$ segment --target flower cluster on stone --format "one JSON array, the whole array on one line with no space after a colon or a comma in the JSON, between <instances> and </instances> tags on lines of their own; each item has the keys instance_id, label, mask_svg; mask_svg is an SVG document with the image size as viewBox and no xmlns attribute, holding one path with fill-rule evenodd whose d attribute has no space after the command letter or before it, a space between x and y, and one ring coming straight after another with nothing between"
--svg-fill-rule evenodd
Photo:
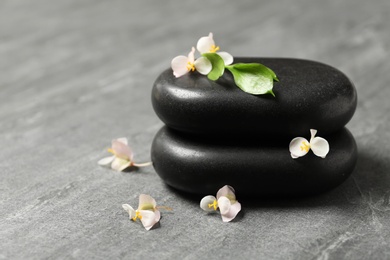
<instances>
[{"instance_id":1,"label":"flower cluster on stone","mask_svg":"<svg viewBox=\"0 0 390 260\"><path fill-rule=\"evenodd\" d=\"M235 218L241 209L241 205L236 199L234 188L228 185L224 185L217 193L217 196L215 197L211 195L206 196L200 201L200 206L203 210L207 212L211 212L215 211L219 208L222 218L223 222L229 222Z\"/></svg>"},{"instance_id":2,"label":"flower cluster on stone","mask_svg":"<svg viewBox=\"0 0 390 260\"><path fill-rule=\"evenodd\" d=\"M117 171L122 171L127 168L132 166L139 167L143 167L151 165L151 162L143 163L134 163L133 158L133 153L129 146L128 147L128 142L127 138L120 138L112 140L112 146L107 151L113 154L113 155L102 159L98 161L98 164L102 166L111 166L111 168Z\"/></svg>"},{"instance_id":3,"label":"flower cluster on stone","mask_svg":"<svg viewBox=\"0 0 390 260\"><path fill-rule=\"evenodd\" d=\"M233 64L233 56L226 52L220 52L220 47L216 45L211 32L209 35L200 38L197 43L197 49L202 56L196 59L195 58L195 49L193 46L187 57L182 55L181 55L174 58L171 63L171 67L173 71L173 75L178 78L185 75L190 72L198 71L200 74L205 75L211 80L216 81L224 74L225 69L229 70L233 76L236 85L241 89L246 92L254 95L267 94L275 95L273 91L273 81L279 81L275 73L270 68L258 63L241 63Z\"/></svg>"},{"instance_id":4,"label":"flower cluster on stone","mask_svg":"<svg viewBox=\"0 0 390 260\"><path fill-rule=\"evenodd\" d=\"M197 71L203 75L208 75L212 69L212 65L211 61L207 58L202 56L195 60L195 48L193 47L187 57L182 55L176 57L172 60L171 65L173 71L174 77L180 77L190 72ZM226 52L216 52L221 48L215 44L212 32L208 36L202 37L198 40L197 49L200 54L209 53L217 53L223 60L225 65L230 65L233 61L233 56Z\"/></svg>"},{"instance_id":5,"label":"flower cluster on stone","mask_svg":"<svg viewBox=\"0 0 390 260\"><path fill-rule=\"evenodd\" d=\"M150 230L155 224L159 222L161 216L160 212L157 208L157 204L154 198L153 199L150 195L142 194L139 197L139 205L136 211L131 206L127 204L123 204L122 206L125 211L128 212L130 220L134 221L135 222L138 218L139 219L146 230Z\"/></svg>"},{"instance_id":6,"label":"flower cluster on stone","mask_svg":"<svg viewBox=\"0 0 390 260\"><path fill-rule=\"evenodd\" d=\"M303 156L307 154L309 152L310 148L316 156L323 158L325 158L329 151L330 150L328 141L321 137L315 137L317 130L313 129L310 129L311 134L311 138L310 141L302 137L297 137L293 139L290 143L289 148L291 155L291 157L295 159Z\"/></svg>"}]
</instances>

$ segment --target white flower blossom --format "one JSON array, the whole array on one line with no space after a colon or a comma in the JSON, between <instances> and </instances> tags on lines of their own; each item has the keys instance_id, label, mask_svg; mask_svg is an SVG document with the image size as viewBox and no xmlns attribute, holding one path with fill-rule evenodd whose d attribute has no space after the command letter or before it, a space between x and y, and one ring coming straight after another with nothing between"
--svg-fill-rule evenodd
<instances>
[{"instance_id":1,"label":"white flower blossom","mask_svg":"<svg viewBox=\"0 0 390 260\"><path fill-rule=\"evenodd\" d=\"M214 40L213 38L213 34L210 32L208 36L202 37L198 40L197 45L197 49L201 54L206 53L217 53L224 61L225 65L229 65L233 63L233 56L230 54L226 52L218 52L220 49L220 47L216 45Z\"/></svg>"},{"instance_id":2,"label":"white flower blossom","mask_svg":"<svg viewBox=\"0 0 390 260\"><path fill-rule=\"evenodd\" d=\"M291 157L295 159L303 156L307 154L309 152L310 148L316 156L323 158L325 158L329 151L329 143L324 138L320 137L315 137L317 130L313 129L310 129L311 134L311 138L310 141L302 137L297 137L293 139L290 143L289 148L291 155Z\"/></svg>"},{"instance_id":3,"label":"white flower blossom","mask_svg":"<svg viewBox=\"0 0 390 260\"><path fill-rule=\"evenodd\" d=\"M203 210L208 212L215 211L219 208L222 218L223 222L229 222L234 219L241 209L241 204L236 200L235 191L231 186L226 185L220 189L217 193L217 197L209 195L204 197L200 202L200 206Z\"/></svg>"},{"instance_id":4,"label":"white flower blossom","mask_svg":"<svg viewBox=\"0 0 390 260\"><path fill-rule=\"evenodd\" d=\"M200 74L205 75L206 75L211 71L212 67L212 66L211 62L207 59L203 57L201 57L195 60L194 56L195 50L194 46L190 52L187 57L182 55L178 56L173 59L171 63L171 67L173 71L174 76L178 78L188 73L188 72L197 70Z\"/></svg>"},{"instance_id":5,"label":"white flower blossom","mask_svg":"<svg viewBox=\"0 0 390 260\"><path fill-rule=\"evenodd\" d=\"M139 197L139 205L136 211L131 206L127 204L123 204L122 206L124 210L128 212L129 216L129 218L133 221L137 221L135 220L140 219L141 223L142 223L146 230L150 230L155 224L159 222L161 216L160 212L157 208L155 199L153 199L150 195L142 194Z\"/></svg>"}]
</instances>

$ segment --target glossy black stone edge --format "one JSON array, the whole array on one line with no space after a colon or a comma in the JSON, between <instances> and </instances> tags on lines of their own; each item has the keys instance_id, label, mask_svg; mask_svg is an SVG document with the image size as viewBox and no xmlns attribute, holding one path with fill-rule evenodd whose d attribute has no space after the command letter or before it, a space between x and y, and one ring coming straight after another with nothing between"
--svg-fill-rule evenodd
<instances>
[{"instance_id":1,"label":"glossy black stone edge","mask_svg":"<svg viewBox=\"0 0 390 260\"><path fill-rule=\"evenodd\" d=\"M207 77L196 72L188 74L179 78L174 77L170 68L165 71L156 79L152 92L152 104L157 115L165 124L174 129L195 134L214 135L256 135L279 136L284 135L290 137L306 135L310 128L317 129L320 135L326 135L337 131L346 125L352 117L355 111L357 103L357 94L353 83L340 71L328 65L313 61L297 59L279 58L241 58L237 57L234 62L259 62L273 69L281 81L274 83L275 98L270 95L255 96L244 92L235 85L231 74L227 71L217 82L209 81Z\"/></svg>"},{"instance_id":2,"label":"glossy black stone edge","mask_svg":"<svg viewBox=\"0 0 390 260\"><path fill-rule=\"evenodd\" d=\"M310 151L306 156L296 159L292 159L289 152L289 144L291 140L286 138L262 140L250 138L237 140L225 137L215 138L205 138L201 136L190 135L170 129L165 125L156 135L152 144L151 156L155 170L164 182L175 189L188 193L203 195L214 194L218 189L227 184L233 186L239 196L271 197L302 196L320 193L335 188L351 175L357 160L357 147L353 136L346 128L326 137L330 145L330 151L325 159L319 158Z\"/></svg>"}]
</instances>

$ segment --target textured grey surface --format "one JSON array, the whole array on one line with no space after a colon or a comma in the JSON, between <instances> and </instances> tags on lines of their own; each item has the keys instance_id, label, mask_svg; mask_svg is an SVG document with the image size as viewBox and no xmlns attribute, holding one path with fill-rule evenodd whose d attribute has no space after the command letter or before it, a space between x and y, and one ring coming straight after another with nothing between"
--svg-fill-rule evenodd
<instances>
[{"instance_id":1,"label":"textured grey surface","mask_svg":"<svg viewBox=\"0 0 390 260\"><path fill-rule=\"evenodd\" d=\"M325 259L390 259L390 196L389 127L390 37L389 31L390 1L369 1L357 0L337 1L261 1L249 0L225 2L221 1L91 1L8 0L0 2L0 175L0 259L43 258L97 258L106 259L127 258L196 259L200 258ZM303 199L242 201L243 213L234 223L223 223L218 215L207 216L198 207L198 200L178 194L164 185L151 167L134 172L118 173L97 166L96 161L107 155L105 149L113 138L125 136L129 138L138 161L147 161L150 155L150 145L154 135L162 125L152 110L150 96L153 81L161 71L167 68L175 55L187 53L197 39L213 31L220 46L235 56L273 56L305 58L324 62L345 72L356 85L359 98L357 112L348 126L355 137L359 148L358 165L352 176L337 189L317 197ZM121 207L122 202L137 206L139 193L149 193L162 205L173 207L174 212L163 212L160 228L150 231L130 221Z\"/></svg>"}]
</instances>

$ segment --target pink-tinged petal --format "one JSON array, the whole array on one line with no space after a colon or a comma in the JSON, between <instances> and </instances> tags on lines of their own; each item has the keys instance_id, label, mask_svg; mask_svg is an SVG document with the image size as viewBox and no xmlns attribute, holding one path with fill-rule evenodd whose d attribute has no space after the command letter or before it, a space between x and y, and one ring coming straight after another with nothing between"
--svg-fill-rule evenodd
<instances>
[{"instance_id":1,"label":"pink-tinged petal","mask_svg":"<svg viewBox=\"0 0 390 260\"><path fill-rule=\"evenodd\" d=\"M196 69L199 73L203 75L207 75L211 70L212 69L212 65L210 61L207 58L203 57L199 57L194 63L194 65Z\"/></svg>"},{"instance_id":2,"label":"pink-tinged petal","mask_svg":"<svg viewBox=\"0 0 390 260\"><path fill-rule=\"evenodd\" d=\"M143 210L155 210L156 204L156 203L155 199L150 196L151 195L141 194L139 197L139 205L138 209Z\"/></svg>"},{"instance_id":3,"label":"pink-tinged petal","mask_svg":"<svg viewBox=\"0 0 390 260\"><path fill-rule=\"evenodd\" d=\"M113 140L112 143L112 150L114 150L115 154L117 157L121 157L122 159L126 159L132 162L133 154L129 146L117 140Z\"/></svg>"},{"instance_id":4,"label":"pink-tinged petal","mask_svg":"<svg viewBox=\"0 0 390 260\"><path fill-rule=\"evenodd\" d=\"M235 202L237 203L232 204L228 213L226 214L221 215L222 217L223 222L229 222L234 219L241 210L241 204L239 202Z\"/></svg>"},{"instance_id":5,"label":"pink-tinged petal","mask_svg":"<svg viewBox=\"0 0 390 260\"><path fill-rule=\"evenodd\" d=\"M236 200L235 192L234 188L228 185L226 185L221 188L221 189L218 190L217 195L217 199L218 199L223 196L228 198L232 202Z\"/></svg>"},{"instance_id":6,"label":"pink-tinged petal","mask_svg":"<svg viewBox=\"0 0 390 260\"><path fill-rule=\"evenodd\" d=\"M217 52L217 53L224 61L225 65L229 65L233 63L233 59L234 60L232 55L226 52Z\"/></svg>"},{"instance_id":7,"label":"pink-tinged petal","mask_svg":"<svg viewBox=\"0 0 390 260\"><path fill-rule=\"evenodd\" d=\"M141 221L146 230L150 230L158 221L156 221L156 216L155 212L148 210L140 210L139 212L141 216Z\"/></svg>"},{"instance_id":8,"label":"pink-tinged petal","mask_svg":"<svg viewBox=\"0 0 390 260\"><path fill-rule=\"evenodd\" d=\"M312 139L311 144L311 148L314 154L322 158L325 158L329 151L329 145L328 141L323 138L319 137L316 137Z\"/></svg>"},{"instance_id":9,"label":"pink-tinged petal","mask_svg":"<svg viewBox=\"0 0 390 260\"><path fill-rule=\"evenodd\" d=\"M159 210L156 210L154 211L155 215L155 221L156 223L160 220L161 216L161 214Z\"/></svg>"},{"instance_id":10,"label":"pink-tinged petal","mask_svg":"<svg viewBox=\"0 0 390 260\"><path fill-rule=\"evenodd\" d=\"M200 203L200 208L208 212L213 211L215 210L213 206L212 206L216 200L217 199L213 196L209 195L203 198Z\"/></svg>"},{"instance_id":11,"label":"pink-tinged petal","mask_svg":"<svg viewBox=\"0 0 390 260\"><path fill-rule=\"evenodd\" d=\"M128 144L128 139L124 137L116 139L116 141L120 142L127 146Z\"/></svg>"},{"instance_id":12,"label":"pink-tinged petal","mask_svg":"<svg viewBox=\"0 0 390 260\"><path fill-rule=\"evenodd\" d=\"M127 204L123 204L122 206L125 211L128 212L129 216L130 219L134 218L136 216L136 212L131 206Z\"/></svg>"},{"instance_id":13,"label":"pink-tinged petal","mask_svg":"<svg viewBox=\"0 0 390 260\"><path fill-rule=\"evenodd\" d=\"M230 200L226 197L223 196L218 199L218 206L222 215L223 215L227 214L230 210L231 204Z\"/></svg>"},{"instance_id":14,"label":"pink-tinged petal","mask_svg":"<svg viewBox=\"0 0 390 260\"><path fill-rule=\"evenodd\" d=\"M109 156L111 157L106 157L98 161L98 164L102 166L107 166L112 163L112 162L115 158L115 156Z\"/></svg>"},{"instance_id":15,"label":"pink-tinged petal","mask_svg":"<svg viewBox=\"0 0 390 260\"><path fill-rule=\"evenodd\" d=\"M120 172L127 168L131 165L131 162L127 160L117 157L115 157L111 164L111 168L115 170Z\"/></svg>"},{"instance_id":16,"label":"pink-tinged petal","mask_svg":"<svg viewBox=\"0 0 390 260\"><path fill-rule=\"evenodd\" d=\"M212 33L211 32L208 36L202 37L198 40L197 45L197 49L201 54L204 53L209 53L212 46L215 45L215 42L214 42Z\"/></svg>"},{"instance_id":17,"label":"pink-tinged petal","mask_svg":"<svg viewBox=\"0 0 390 260\"><path fill-rule=\"evenodd\" d=\"M310 143L311 143L317 132L317 130L315 129L310 129L311 136Z\"/></svg>"},{"instance_id":18,"label":"pink-tinged petal","mask_svg":"<svg viewBox=\"0 0 390 260\"><path fill-rule=\"evenodd\" d=\"M188 55L188 62L193 63L194 63L195 59L194 56L195 52L195 48L193 46L192 48Z\"/></svg>"},{"instance_id":19,"label":"pink-tinged petal","mask_svg":"<svg viewBox=\"0 0 390 260\"><path fill-rule=\"evenodd\" d=\"M289 146L289 150L291 154L291 157L295 159L303 156L307 154L309 150L304 148L310 145L309 143L306 139L301 137L296 137L298 138L295 138L291 141Z\"/></svg>"},{"instance_id":20,"label":"pink-tinged petal","mask_svg":"<svg viewBox=\"0 0 390 260\"><path fill-rule=\"evenodd\" d=\"M188 61L189 63L188 57L184 56L181 55L174 58L171 63L171 67L173 71L174 76L178 78L188 73L190 71L187 69Z\"/></svg>"}]
</instances>

